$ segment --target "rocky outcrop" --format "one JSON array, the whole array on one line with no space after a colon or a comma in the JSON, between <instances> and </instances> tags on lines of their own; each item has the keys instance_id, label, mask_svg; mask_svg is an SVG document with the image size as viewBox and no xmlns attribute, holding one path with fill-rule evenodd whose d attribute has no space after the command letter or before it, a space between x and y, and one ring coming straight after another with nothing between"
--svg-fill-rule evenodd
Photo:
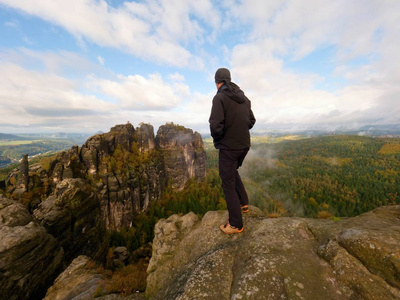
<instances>
[{"instance_id":1,"label":"rocky outcrop","mask_svg":"<svg viewBox=\"0 0 400 300\"><path fill-rule=\"evenodd\" d=\"M82 255L78 257L70 264L66 270L58 276L53 285L48 290L44 300L73 299L77 300L92 299L96 293L104 283L104 276L100 274L96 274L86 267L91 258Z\"/></svg>"},{"instance_id":2,"label":"rocky outcrop","mask_svg":"<svg viewBox=\"0 0 400 300\"><path fill-rule=\"evenodd\" d=\"M400 206L380 207L371 212L352 218L340 220L326 220L295 218L267 219L256 207L250 207L250 213L246 214L244 221L245 230L242 234L230 236L222 233L218 227L227 220L227 211L208 212L200 222L194 214L182 216L174 215L165 220L160 220L156 226L152 257L149 265L146 295L149 299L400 299Z\"/></svg>"},{"instance_id":3,"label":"rocky outcrop","mask_svg":"<svg viewBox=\"0 0 400 300\"><path fill-rule=\"evenodd\" d=\"M77 300L95 299L102 300L115 300L119 299L124 300L134 299L139 300L144 300L145 298L143 293L138 291L131 295L109 294L107 287L110 283L109 275L107 276L106 272L96 272L98 269L93 261L87 256L82 255L74 259L67 269L58 276L53 285L48 290L44 300L72 299ZM114 249L114 261L113 263L117 269L123 266L128 258L129 254L125 247L118 247ZM126 289L132 288L128 281L127 284ZM131 274L125 276L135 276Z\"/></svg>"},{"instance_id":4,"label":"rocky outcrop","mask_svg":"<svg viewBox=\"0 0 400 300\"><path fill-rule=\"evenodd\" d=\"M118 230L124 227L126 228L130 226L134 214L147 209L151 201L158 199L167 183L171 182L175 187L180 188L191 178L199 179L205 177L205 169L206 157L201 138L199 134L178 125L168 124L160 127L155 138L154 135L154 127L148 124L141 124L136 130L130 123L123 125L118 125L112 128L109 133L92 136L83 146L80 153L81 160L85 166L89 176L100 179L97 183L97 187L101 200L102 214L108 230Z\"/></svg>"},{"instance_id":5,"label":"rocky outcrop","mask_svg":"<svg viewBox=\"0 0 400 300\"><path fill-rule=\"evenodd\" d=\"M24 154L20 164L20 176L19 183L24 186L25 189L28 190L29 176L29 170L28 159L28 155L26 154Z\"/></svg>"},{"instance_id":6,"label":"rocky outcrop","mask_svg":"<svg viewBox=\"0 0 400 300\"><path fill-rule=\"evenodd\" d=\"M80 149L77 145L66 151L59 153L49 161L29 166L26 157L20 169L13 170L6 179L6 194L19 202L0 204L1 213L0 224L0 281L2 288L2 297L14 299L28 299L42 293L63 268L81 254L93 258L104 258L108 245L109 231L130 227L135 214L146 209L152 201L159 199L163 190L170 182L180 190L190 178L201 179L205 174L205 155L200 135L181 126L170 124L164 126L160 131L161 135L154 136L154 128L148 124L142 124L136 130L130 123L123 125L116 125L108 133L93 135ZM18 215L19 221L11 222L11 215Z\"/></svg>"},{"instance_id":7,"label":"rocky outcrop","mask_svg":"<svg viewBox=\"0 0 400 300\"><path fill-rule=\"evenodd\" d=\"M135 130L132 124L129 123L124 125L117 125L111 128L110 132L102 134L95 135L88 139L82 147L81 152L81 160L86 167L88 174L95 176L102 168L106 168L102 162L103 157L112 155L118 146L122 150L130 151L132 144L135 140Z\"/></svg>"},{"instance_id":8,"label":"rocky outcrop","mask_svg":"<svg viewBox=\"0 0 400 300\"><path fill-rule=\"evenodd\" d=\"M142 123L136 130L137 142L141 153L146 152L155 148L155 144L154 129L152 125Z\"/></svg>"},{"instance_id":9,"label":"rocky outcrop","mask_svg":"<svg viewBox=\"0 0 400 300\"><path fill-rule=\"evenodd\" d=\"M131 123L122 125L116 125L107 133L97 134L88 139L82 147L74 146L70 150L59 153L50 163L48 168L38 165L29 167L29 175L22 177L18 170L13 171L7 179L7 191L12 197L28 204L32 212L41 202L49 197L53 199L57 185L67 179L81 179L94 188L94 192L99 198L102 216L108 230L119 230L124 227L128 228L131 224L134 214L146 210L152 201L159 199L166 185L170 183L177 189L181 189L190 178L199 179L205 177L206 157L201 137L198 133L179 125L169 124L160 127L155 138L153 125L142 123L136 130ZM27 164L24 164L24 173L28 175ZM20 178L30 183L22 184Z\"/></svg>"},{"instance_id":10,"label":"rocky outcrop","mask_svg":"<svg viewBox=\"0 0 400 300\"><path fill-rule=\"evenodd\" d=\"M50 178L53 184L57 184L64 179L75 178L85 178L86 172L86 168L82 164L79 157L79 151L80 151L78 146L73 146L70 150L58 153L54 160L51 162L48 174L46 179ZM43 178L44 173L41 177Z\"/></svg>"},{"instance_id":11,"label":"rocky outcrop","mask_svg":"<svg viewBox=\"0 0 400 300\"><path fill-rule=\"evenodd\" d=\"M25 206L17 202L4 197L0 196L0 284L1 288L0 299L42 299L50 282L55 279L56 274L60 271L64 257L64 252L56 239L34 220Z\"/></svg>"},{"instance_id":12,"label":"rocky outcrop","mask_svg":"<svg viewBox=\"0 0 400 300\"><path fill-rule=\"evenodd\" d=\"M106 230L104 221L101 216L100 203L98 198L93 188L83 180L78 178L65 179L57 184L55 191L45 200L41 202L39 206L34 212L35 217L39 220L40 224L46 228L47 232L56 238L65 251L65 260L69 262L78 255L82 254L97 258L103 257L107 250L108 242L106 238Z\"/></svg>"},{"instance_id":13,"label":"rocky outcrop","mask_svg":"<svg viewBox=\"0 0 400 300\"><path fill-rule=\"evenodd\" d=\"M161 150L164 154L164 169L168 179L173 183L173 187L179 189L183 188L186 182L191 178L199 179L205 177L206 167L206 155L200 134L184 127L172 124L168 124L160 127L157 133L156 142L157 148Z\"/></svg>"}]
</instances>

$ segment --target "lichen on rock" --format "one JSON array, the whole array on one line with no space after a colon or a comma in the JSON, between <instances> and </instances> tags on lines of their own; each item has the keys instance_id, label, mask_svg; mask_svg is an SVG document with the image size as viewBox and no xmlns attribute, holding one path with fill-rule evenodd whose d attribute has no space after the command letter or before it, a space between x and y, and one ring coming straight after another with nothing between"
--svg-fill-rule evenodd
<instances>
[{"instance_id":1,"label":"lichen on rock","mask_svg":"<svg viewBox=\"0 0 400 300\"><path fill-rule=\"evenodd\" d=\"M227 211L208 212L201 221L196 221L182 233L177 223L188 216L172 216L167 220L160 221L156 227L152 258L148 270L148 282L146 294L149 299L400 299L400 292L398 285L399 280L400 236L400 206L382 207L357 217L337 221L300 218L287 218L267 219L257 208L250 206L250 213L244 215L244 225L245 229L243 233L229 236L222 233L217 227L227 220Z\"/></svg>"},{"instance_id":2,"label":"lichen on rock","mask_svg":"<svg viewBox=\"0 0 400 300\"><path fill-rule=\"evenodd\" d=\"M49 284L55 277L56 272L61 268L64 257L64 252L55 238L46 232L46 231L29 213L25 206L17 202L4 197L0 193L0 279L1 293L0 298L13 300L22 299L40 299L44 294Z\"/></svg>"}]
</instances>

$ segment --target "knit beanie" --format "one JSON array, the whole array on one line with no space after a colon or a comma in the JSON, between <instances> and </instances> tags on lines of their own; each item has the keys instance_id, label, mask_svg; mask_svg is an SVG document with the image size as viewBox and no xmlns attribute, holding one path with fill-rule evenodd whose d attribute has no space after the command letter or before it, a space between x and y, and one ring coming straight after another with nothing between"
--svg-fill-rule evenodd
<instances>
[{"instance_id":1,"label":"knit beanie","mask_svg":"<svg viewBox=\"0 0 400 300\"><path fill-rule=\"evenodd\" d=\"M215 82L218 83L223 82L228 83L232 82L231 81L230 71L228 69L224 68L220 68L216 71L215 76Z\"/></svg>"}]
</instances>

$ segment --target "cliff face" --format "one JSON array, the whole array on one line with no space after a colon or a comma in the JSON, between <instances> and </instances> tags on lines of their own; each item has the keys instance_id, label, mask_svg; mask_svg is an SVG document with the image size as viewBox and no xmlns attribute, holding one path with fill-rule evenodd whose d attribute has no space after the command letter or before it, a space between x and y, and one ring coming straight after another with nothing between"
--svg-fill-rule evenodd
<instances>
[{"instance_id":1,"label":"cliff face","mask_svg":"<svg viewBox=\"0 0 400 300\"><path fill-rule=\"evenodd\" d=\"M22 299L38 299L45 294L48 283L55 279L55 277L61 268L64 257L64 250L53 236L48 233L29 213L24 205L15 201L5 198L0 195L0 280L1 291L0 299L9 299L13 300Z\"/></svg>"},{"instance_id":2,"label":"cliff face","mask_svg":"<svg viewBox=\"0 0 400 300\"><path fill-rule=\"evenodd\" d=\"M167 183L171 182L176 189L181 189L190 178L199 179L205 177L206 156L201 137L198 133L184 127L172 124L161 126L155 137L153 126L146 124L141 124L136 130L130 123L123 125L116 125L107 133L95 135L88 139L82 147L74 146L69 151L61 152L51 161L47 171L40 165L31 166L28 171L24 164L24 175L17 170L9 175L7 182L7 188L12 197L29 203L32 211L38 208L41 202L48 197L54 198L54 193L57 189L57 185L68 179L81 179L93 188L93 192L100 201L100 213L108 230L116 230L130 226L134 214L146 209L151 201L158 199Z\"/></svg>"},{"instance_id":3,"label":"cliff face","mask_svg":"<svg viewBox=\"0 0 400 300\"><path fill-rule=\"evenodd\" d=\"M56 238L64 250L64 261L69 262L78 254L85 254L95 258L100 258L106 253L108 246L107 241L104 237L106 233L105 223L101 216L100 202L93 187L80 178L67 178L58 183L53 194L39 204L38 208L34 210L34 216L46 230L50 234Z\"/></svg>"},{"instance_id":4,"label":"cliff face","mask_svg":"<svg viewBox=\"0 0 400 300\"><path fill-rule=\"evenodd\" d=\"M98 179L96 184L101 200L101 210L108 229L118 230L124 227L129 227L134 213L138 212L147 208L150 201L158 199L163 189L165 178L157 152L154 148L154 137L152 125L143 124L136 131L131 124L114 126L109 133L93 136L82 146L81 155L81 160L85 166L90 177Z\"/></svg>"},{"instance_id":5,"label":"cliff face","mask_svg":"<svg viewBox=\"0 0 400 300\"><path fill-rule=\"evenodd\" d=\"M94 135L80 148L76 146L59 154L45 165L36 164L29 167L26 158L20 169L10 173L6 182L6 191L10 198L0 198L0 281L2 288L0 299L28 299L42 294L61 269L79 255L86 255L93 258L104 258L108 245L107 230L117 230L130 227L135 213L145 210L150 202L159 198L167 183L171 182L177 189L181 189L189 178L204 178L206 156L199 134L173 124L161 126L160 130L161 134L155 137L153 127L147 124L142 124L136 129L130 124L114 126L108 133ZM184 140L178 132L183 132Z\"/></svg>"},{"instance_id":6,"label":"cliff face","mask_svg":"<svg viewBox=\"0 0 400 300\"><path fill-rule=\"evenodd\" d=\"M155 229L155 238L153 244L153 253L148 269L148 281L146 296L151 299L400 299L400 206L380 207L371 212L352 218L335 221L329 220L290 218L266 219L257 208L252 207L244 220L245 231L239 235L227 236L220 231L218 226L227 220L227 211L208 212L201 221L193 213L183 216L174 215L165 220L160 220Z\"/></svg>"},{"instance_id":7,"label":"cliff face","mask_svg":"<svg viewBox=\"0 0 400 300\"><path fill-rule=\"evenodd\" d=\"M129 123L125 125L116 125L107 133L94 135L88 139L82 147L81 152L81 160L86 167L87 173L93 176L104 170L104 165L102 161L103 158L112 155L118 147L123 150L130 151L132 144L135 140L135 128Z\"/></svg>"},{"instance_id":8,"label":"cliff face","mask_svg":"<svg viewBox=\"0 0 400 300\"><path fill-rule=\"evenodd\" d=\"M169 126L161 126L157 132L156 143L156 147L163 152L164 162L164 170L166 174L168 174L167 178L172 181L173 185L178 189L183 188L185 183L191 178L199 179L205 177L206 167L206 156L203 147L202 139L199 133L195 133L190 129L185 128L181 126L167 125Z\"/></svg>"}]
</instances>

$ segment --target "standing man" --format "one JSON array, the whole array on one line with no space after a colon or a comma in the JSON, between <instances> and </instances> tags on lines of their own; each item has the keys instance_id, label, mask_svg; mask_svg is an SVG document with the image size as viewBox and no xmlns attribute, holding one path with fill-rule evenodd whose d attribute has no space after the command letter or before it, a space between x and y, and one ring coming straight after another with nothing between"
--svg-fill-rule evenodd
<instances>
[{"instance_id":1,"label":"standing man","mask_svg":"<svg viewBox=\"0 0 400 300\"><path fill-rule=\"evenodd\" d=\"M215 81L217 89L217 93L214 97L209 121L211 134L213 138L215 148L219 150L219 174L222 180L222 185L229 214L229 219L227 223L220 226L220 229L227 234L239 233L243 231L243 227L242 212L248 212L248 197L245 189L237 170L241 165L250 148L250 135L249 131L255 123L255 118L251 109L251 103L242 90L235 83L231 82L230 70L224 68L219 68L215 74Z\"/></svg>"}]
</instances>

